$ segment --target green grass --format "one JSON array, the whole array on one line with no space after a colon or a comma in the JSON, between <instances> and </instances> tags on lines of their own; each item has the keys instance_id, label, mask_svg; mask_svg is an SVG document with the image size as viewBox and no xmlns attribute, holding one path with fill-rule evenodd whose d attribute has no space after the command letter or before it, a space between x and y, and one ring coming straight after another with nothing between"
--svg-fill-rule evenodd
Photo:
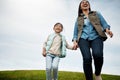
<instances>
[{"instance_id":1,"label":"green grass","mask_svg":"<svg viewBox=\"0 0 120 80\"><path fill-rule=\"evenodd\" d=\"M17 70L13 71L0 71L0 80L46 80L46 74L44 70ZM84 74L79 72L73 72L59 71L59 80L85 80ZM114 75L102 74L102 76L103 80L120 80L120 76L118 75Z\"/></svg>"}]
</instances>

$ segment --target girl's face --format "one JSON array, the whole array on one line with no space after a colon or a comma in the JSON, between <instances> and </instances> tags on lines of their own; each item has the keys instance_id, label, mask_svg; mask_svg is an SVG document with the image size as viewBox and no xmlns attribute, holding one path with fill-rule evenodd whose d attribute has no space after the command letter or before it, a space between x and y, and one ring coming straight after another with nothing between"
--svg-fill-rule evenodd
<instances>
[{"instance_id":1,"label":"girl's face","mask_svg":"<svg viewBox=\"0 0 120 80\"><path fill-rule=\"evenodd\" d=\"M58 33L62 32L63 28L61 25L62 24L56 24L58 25L54 26L54 30L57 34Z\"/></svg>"},{"instance_id":2,"label":"girl's face","mask_svg":"<svg viewBox=\"0 0 120 80\"><path fill-rule=\"evenodd\" d=\"M90 5L88 1L86 0L84 0L82 1L80 6L82 10L86 10L90 8Z\"/></svg>"}]
</instances>

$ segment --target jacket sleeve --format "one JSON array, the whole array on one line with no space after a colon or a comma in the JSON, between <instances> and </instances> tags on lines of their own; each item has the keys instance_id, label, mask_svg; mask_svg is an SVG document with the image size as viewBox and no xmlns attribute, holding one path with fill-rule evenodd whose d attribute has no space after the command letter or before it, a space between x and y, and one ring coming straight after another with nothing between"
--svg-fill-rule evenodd
<instances>
[{"instance_id":1,"label":"jacket sleeve","mask_svg":"<svg viewBox=\"0 0 120 80\"><path fill-rule=\"evenodd\" d=\"M104 18L99 11L98 13L97 11L98 16L100 20L100 22L103 28L103 32L106 28L110 29L110 25L108 25L108 24Z\"/></svg>"},{"instance_id":2,"label":"jacket sleeve","mask_svg":"<svg viewBox=\"0 0 120 80\"><path fill-rule=\"evenodd\" d=\"M77 41L78 37L78 25L77 18L74 26L73 37L72 41L75 41L73 40Z\"/></svg>"}]
</instances>

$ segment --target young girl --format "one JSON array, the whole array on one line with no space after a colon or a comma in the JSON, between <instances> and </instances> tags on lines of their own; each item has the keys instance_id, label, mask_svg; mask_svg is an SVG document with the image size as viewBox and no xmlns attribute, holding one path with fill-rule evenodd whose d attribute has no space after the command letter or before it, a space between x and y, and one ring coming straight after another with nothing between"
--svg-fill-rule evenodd
<instances>
[{"instance_id":1,"label":"young girl","mask_svg":"<svg viewBox=\"0 0 120 80\"><path fill-rule=\"evenodd\" d=\"M58 80L58 66L60 58L67 56L66 55L66 48L71 49L72 51L73 47L73 46L68 45L68 43L66 41L64 36L59 33L61 33L63 29L63 25L60 23L56 23L53 28L54 32L53 34L50 34L45 42L43 48L43 53L42 54L45 58L46 56L46 80L52 80L52 74L51 73L53 69L53 78L54 80Z\"/></svg>"}]
</instances>

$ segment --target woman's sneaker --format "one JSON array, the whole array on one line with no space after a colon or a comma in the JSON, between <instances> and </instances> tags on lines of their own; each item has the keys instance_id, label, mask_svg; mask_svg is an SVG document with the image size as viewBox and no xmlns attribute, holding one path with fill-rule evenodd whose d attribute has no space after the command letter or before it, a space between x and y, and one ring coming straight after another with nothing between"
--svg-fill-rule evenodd
<instances>
[{"instance_id":1,"label":"woman's sneaker","mask_svg":"<svg viewBox=\"0 0 120 80\"><path fill-rule=\"evenodd\" d=\"M95 74L95 80L102 80L102 79L101 75L97 76Z\"/></svg>"}]
</instances>

